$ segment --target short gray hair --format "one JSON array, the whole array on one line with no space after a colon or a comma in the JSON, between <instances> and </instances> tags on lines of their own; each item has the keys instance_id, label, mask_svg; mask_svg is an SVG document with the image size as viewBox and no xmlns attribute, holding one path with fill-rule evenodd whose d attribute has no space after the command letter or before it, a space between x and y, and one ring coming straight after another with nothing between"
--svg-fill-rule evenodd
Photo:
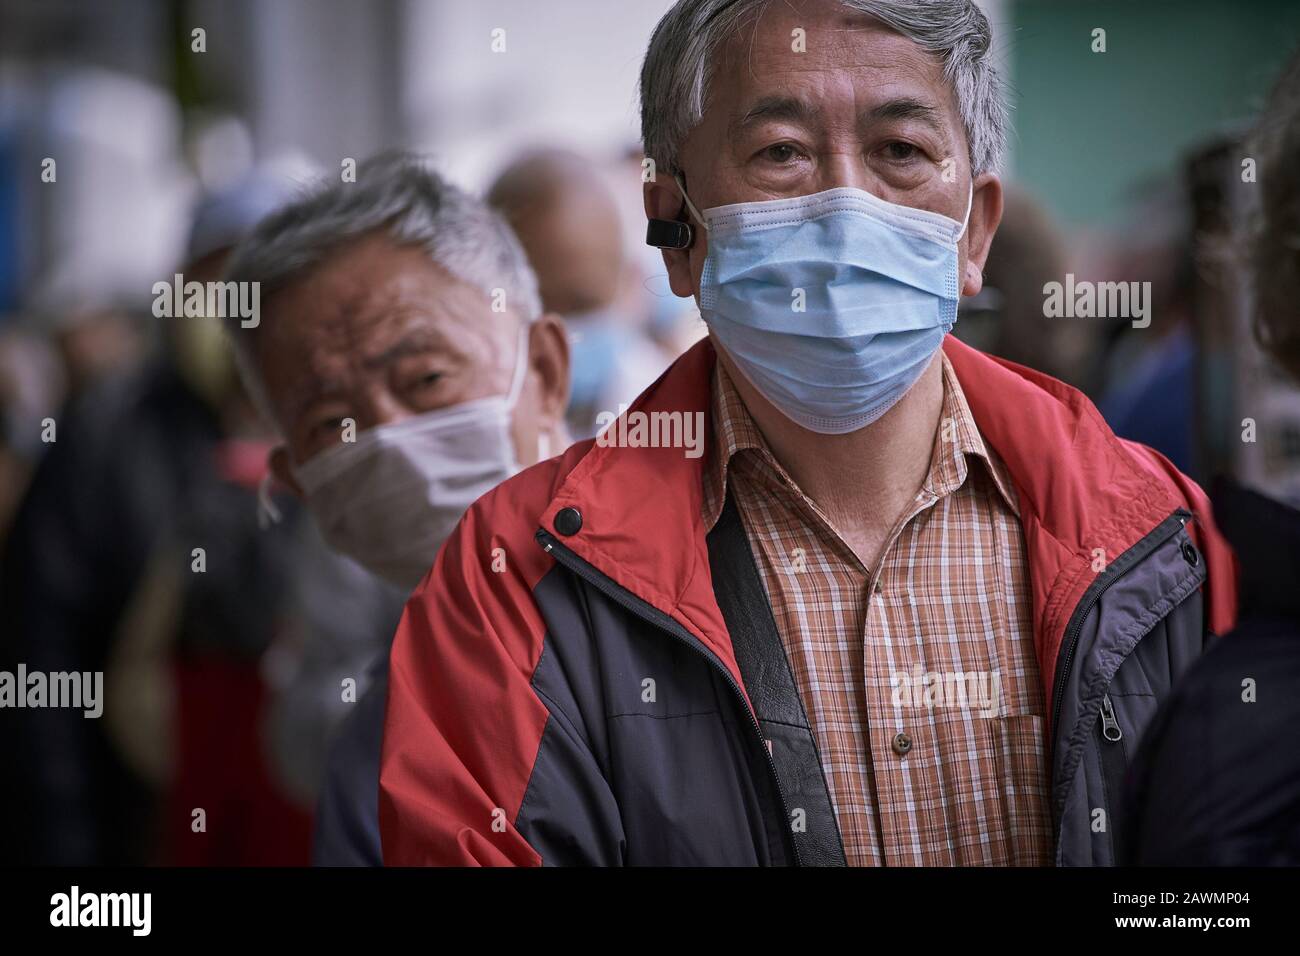
<instances>
[{"instance_id":1,"label":"short gray hair","mask_svg":"<svg viewBox=\"0 0 1300 956\"><path fill-rule=\"evenodd\" d=\"M542 313L537 281L519 241L504 220L484 203L446 181L415 154L390 151L365 161L357 168L355 182L325 179L267 218L237 247L226 269L226 281L259 282L262 299L302 277L343 244L380 230L396 245L418 247L449 274L491 296L500 288L511 311L524 321L533 321ZM241 378L259 410L275 424L256 361L255 346L257 327L232 327L232 347Z\"/></svg>"},{"instance_id":2,"label":"short gray hair","mask_svg":"<svg viewBox=\"0 0 1300 956\"><path fill-rule=\"evenodd\" d=\"M650 41L640 78L641 120L645 152L660 168L678 172L680 146L703 117L713 66L711 60L723 44L740 28L745 17L767 5L771 0L679 0L660 21ZM990 58L992 34L987 18L973 0L838 0L846 10L870 16L941 59L946 80L951 84L965 129L972 169L976 175L998 168L1005 147L1008 113L1002 81Z\"/></svg>"}]
</instances>

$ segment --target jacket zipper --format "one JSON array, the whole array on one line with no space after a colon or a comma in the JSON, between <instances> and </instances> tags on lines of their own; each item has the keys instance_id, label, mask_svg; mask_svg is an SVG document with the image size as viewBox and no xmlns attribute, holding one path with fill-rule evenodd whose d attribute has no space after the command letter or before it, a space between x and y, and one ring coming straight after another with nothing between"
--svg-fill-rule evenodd
<instances>
[{"instance_id":1,"label":"jacket zipper","mask_svg":"<svg viewBox=\"0 0 1300 956\"><path fill-rule=\"evenodd\" d=\"M1111 699L1107 692L1103 697L1100 713L1100 732L1102 740L1099 745L1099 755L1108 803L1106 824L1112 851L1112 865L1120 865L1123 861L1120 835L1114 817L1114 812L1122 797L1124 777L1127 767L1127 761L1124 749L1120 744L1124 737L1123 731L1117 719Z\"/></svg>"},{"instance_id":2,"label":"jacket zipper","mask_svg":"<svg viewBox=\"0 0 1300 956\"><path fill-rule=\"evenodd\" d=\"M543 548L565 567L595 587L607 596L648 623L668 633L705 659L726 681L734 693L736 701L748 718L782 808L781 830L796 867L802 865L798 847L789 830L790 814L773 759L760 726L738 682L717 657L705 648L675 619L640 599L561 544L548 532L539 529L536 536Z\"/></svg>"},{"instance_id":3,"label":"jacket zipper","mask_svg":"<svg viewBox=\"0 0 1300 956\"><path fill-rule=\"evenodd\" d=\"M1064 654L1054 687L1052 730L1053 741L1051 767L1056 766L1056 743L1060 736L1060 720L1064 692L1084 621L1104 593L1116 580L1181 530L1193 515L1184 509L1178 509L1158 525L1142 539L1108 566L1101 574L1110 576L1097 587L1091 587L1072 614L1064 640ZM1116 740L1122 739L1122 731L1114 720L1114 712L1108 694L1103 694L1103 737L1105 737L1104 711L1109 708L1114 731L1120 733ZM1056 841L1059 847L1061 820L1056 822ZM1107 825L1111 826L1114 807L1108 807ZM1102 747L1102 760L1109 760L1108 747ZM1112 759L1110 773L1115 772ZM1114 843L1112 828L1112 848Z\"/></svg>"},{"instance_id":4,"label":"jacket zipper","mask_svg":"<svg viewBox=\"0 0 1300 956\"><path fill-rule=\"evenodd\" d=\"M1123 739L1123 732L1116 718L1112 702L1107 692L1103 697L1100 715L1103 738L1110 743L1117 743Z\"/></svg>"},{"instance_id":5,"label":"jacket zipper","mask_svg":"<svg viewBox=\"0 0 1300 956\"><path fill-rule=\"evenodd\" d=\"M1183 527L1191 516L1189 512L1179 509L1166 519L1139 542L1109 565L1102 575L1111 574L1100 587L1088 592L1072 614L1064 640L1064 655L1054 688L1052 731L1054 742L1059 733L1063 691L1068 679L1083 623L1088 613L1106 591L1121 575L1146 557ZM1110 574L1121 562L1125 565L1121 571Z\"/></svg>"}]
</instances>

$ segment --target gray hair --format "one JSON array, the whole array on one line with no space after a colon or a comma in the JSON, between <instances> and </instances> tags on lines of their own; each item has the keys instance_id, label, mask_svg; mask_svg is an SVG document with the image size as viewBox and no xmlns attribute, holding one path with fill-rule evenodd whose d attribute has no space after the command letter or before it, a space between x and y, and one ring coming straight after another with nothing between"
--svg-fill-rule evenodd
<instances>
[{"instance_id":1,"label":"gray hair","mask_svg":"<svg viewBox=\"0 0 1300 956\"><path fill-rule=\"evenodd\" d=\"M491 296L500 288L511 311L524 321L533 321L542 313L537 281L519 242L505 221L484 203L447 182L416 155L392 151L366 160L357 169L355 183L324 179L300 197L262 221L236 249L226 269L226 281L259 282L262 299L299 279L341 245L381 229L396 245L418 247L449 274ZM262 414L275 423L256 362L255 343L258 327L230 327L235 362L246 388Z\"/></svg>"},{"instance_id":2,"label":"gray hair","mask_svg":"<svg viewBox=\"0 0 1300 956\"><path fill-rule=\"evenodd\" d=\"M646 155L660 168L678 172L680 147L690 132L702 119L716 52L741 26L745 17L760 10L771 0L679 0L660 21L650 41L640 78L642 133ZM846 10L868 15L941 59L946 80L952 86L967 138L971 165L975 175L998 168L1005 145L1008 114L1001 77L990 62L991 32L987 18L973 0L838 0Z\"/></svg>"}]
</instances>

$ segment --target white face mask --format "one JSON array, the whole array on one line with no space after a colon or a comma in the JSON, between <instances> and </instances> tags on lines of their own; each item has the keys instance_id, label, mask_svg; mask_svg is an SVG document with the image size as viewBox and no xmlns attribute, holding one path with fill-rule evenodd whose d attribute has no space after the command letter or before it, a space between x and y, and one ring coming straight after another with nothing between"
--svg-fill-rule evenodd
<instances>
[{"instance_id":1,"label":"white face mask","mask_svg":"<svg viewBox=\"0 0 1300 956\"><path fill-rule=\"evenodd\" d=\"M430 569L440 546L475 499L520 470L511 436L512 413L525 377L528 353L528 326L520 336L512 382L506 395L472 400L364 431L354 441L320 452L293 470L307 503L328 545L405 590L412 590Z\"/></svg>"}]
</instances>

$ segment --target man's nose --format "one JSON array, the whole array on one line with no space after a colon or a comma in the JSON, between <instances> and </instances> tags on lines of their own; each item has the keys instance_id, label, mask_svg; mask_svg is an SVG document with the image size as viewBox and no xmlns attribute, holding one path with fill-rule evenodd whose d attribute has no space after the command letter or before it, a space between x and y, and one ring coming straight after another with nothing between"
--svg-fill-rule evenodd
<instances>
[{"instance_id":1,"label":"man's nose","mask_svg":"<svg viewBox=\"0 0 1300 956\"><path fill-rule=\"evenodd\" d=\"M826 161L822 163L818 185L818 192L835 188L850 187L869 192L877 196L882 196L882 186L877 176L873 174L863 156L855 152L837 152L827 157Z\"/></svg>"},{"instance_id":2,"label":"man's nose","mask_svg":"<svg viewBox=\"0 0 1300 956\"><path fill-rule=\"evenodd\" d=\"M368 421L361 427L367 428L395 423L414 414L388 387L377 387L367 391L362 413Z\"/></svg>"}]
</instances>

